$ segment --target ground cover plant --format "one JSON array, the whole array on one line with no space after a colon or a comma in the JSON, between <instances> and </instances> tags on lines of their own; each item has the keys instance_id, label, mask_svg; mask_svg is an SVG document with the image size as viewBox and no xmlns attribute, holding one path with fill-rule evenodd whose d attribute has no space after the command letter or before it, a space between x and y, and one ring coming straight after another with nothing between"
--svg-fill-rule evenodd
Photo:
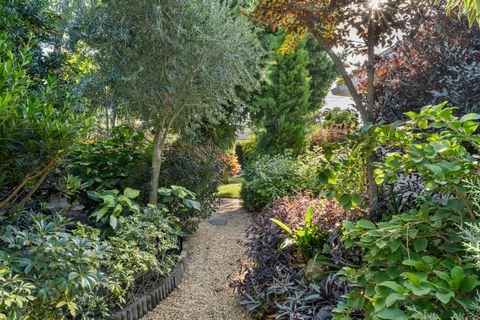
<instances>
[{"instance_id":1,"label":"ground cover plant","mask_svg":"<svg viewBox=\"0 0 480 320\"><path fill-rule=\"evenodd\" d=\"M306 319L313 319L320 311L330 317L337 303L342 300L341 296L350 290L347 284L336 277L335 273L349 260L355 261L355 251L348 252L341 244L340 237L341 223L346 219L356 220L356 213L344 211L338 203L314 197L310 192L296 194L293 198L286 196L277 200L254 218L252 224L248 230L248 238L247 251L251 259L246 269L242 269L244 280L235 284L244 297L243 303L256 318L262 319L270 315L276 315L281 319L288 319L300 315ZM293 233L299 234L304 231L305 223L305 215L310 207L312 215L309 224L314 225L321 236L313 239L303 238L303 252L289 241L290 237L279 225L272 222L272 218L284 222ZM322 276L318 276L312 281L307 279L306 272L310 278L316 273L311 270L304 270L307 264L318 266L322 262Z\"/></svg>"}]
</instances>

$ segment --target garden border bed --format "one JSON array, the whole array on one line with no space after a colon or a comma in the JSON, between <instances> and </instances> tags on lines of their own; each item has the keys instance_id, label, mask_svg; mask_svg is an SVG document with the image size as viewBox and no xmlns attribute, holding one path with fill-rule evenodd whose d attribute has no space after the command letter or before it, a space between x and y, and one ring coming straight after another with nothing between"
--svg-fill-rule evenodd
<instances>
[{"instance_id":1,"label":"garden border bed","mask_svg":"<svg viewBox=\"0 0 480 320\"><path fill-rule=\"evenodd\" d=\"M136 320L140 319L153 309L172 292L174 291L181 281L185 270L188 259L188 249L187 238L184 238L182 242L182 249L179 262L172 268L172 271L169 276L160 280L157 286L150 290L139 298L121 310L112 315L110 319L115 320Z\"/></svg>"}]
</instances>

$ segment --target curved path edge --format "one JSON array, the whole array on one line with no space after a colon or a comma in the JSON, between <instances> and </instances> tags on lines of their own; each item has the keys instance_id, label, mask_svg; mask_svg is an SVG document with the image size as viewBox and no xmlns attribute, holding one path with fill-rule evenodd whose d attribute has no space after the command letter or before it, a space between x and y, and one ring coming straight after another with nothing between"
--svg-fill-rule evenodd
<instances>
[{"instance_id":1,"label":"curved path edge","mask_svg":"<svg viewBox=\"0 0 480 320\"><path fill-rule=\"evenodd\" d=\"M149 311L154 310L157 305L163 300L169 296L181 282L185 270L188 259L188 240L186 237L182 242L182 249L179 262L172 268L172 271L168 277L161 279L156 287L151 289L146 293L136 300L111 316L111 320L138 320L147 315Z\"/></svg>"}]
</instances>

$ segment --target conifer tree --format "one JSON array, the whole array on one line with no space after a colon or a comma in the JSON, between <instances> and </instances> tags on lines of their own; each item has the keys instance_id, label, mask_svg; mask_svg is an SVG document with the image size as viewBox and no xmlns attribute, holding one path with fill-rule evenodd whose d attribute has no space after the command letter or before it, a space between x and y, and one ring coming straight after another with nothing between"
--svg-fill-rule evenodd
<instances>
[{"instance_id":1,"label":"conifer tree","mask_svg":"<svg viewBox=\"0 0 480 320\"><path fill-rule=\"evenodd\" d=\"M285 149L289 149L296 155L303 153L307 147L307 118L310 113L310 96L309 75L307 70L308 62L308 54L302 42L294 51L288 54L283 54L275 53L272 65L269 71L269 83L265 89L262 97L258 101L259 118L260 122L264 128L264 132L260 135L257 148L257 152L261 154L268 153L268 154L283 153Z\"/></svg>"}]
</instances>

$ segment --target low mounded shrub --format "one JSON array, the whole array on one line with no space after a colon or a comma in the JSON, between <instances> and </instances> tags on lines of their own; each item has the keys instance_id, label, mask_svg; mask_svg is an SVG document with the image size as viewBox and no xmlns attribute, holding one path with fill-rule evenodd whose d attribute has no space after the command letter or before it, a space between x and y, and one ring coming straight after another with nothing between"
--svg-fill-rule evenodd
<instances>
[{"instance_id":1,"label":"low mounded shrub","mask_svg":"<svg viewBox=\"0 0 480 320\"><path fill-rule=\"evenodd\" d=\"M248 164L244 171L244 175L245 181L242 186L241 194L245 208L251 212L258 211L270 204L275 200L284 196L291 195L303 190L318 190L317 168L321 166L325 161L323 155L314 150L298 158L294 158L288 155L265 156L255 160Z\"/></svg>"},{"instance_id":2,"label":"low mounded shrub","mask_svg":"<svg viewBox=\"0 0 480 320\"><path fill-rule=\"evenodd\" d=\"M276 199L295 192L301 190L303 183L302 178L295 168L296 164L294 159L288 156L282 155L265 156L248 164L245 170L244 175L245 181L242 186L241 194L245 209L251 212L260 210L265 206L272 203Z\"/></svg>"},{"instance_id":3,"label":"low mounded shrub","mask_svg":"<svg viewBox=\"0 0 480 320\"><path fill-rule=\"evenodd\" d=\"M349 133L349 129L344 126L332 126L330 127L319 127L309 135L310 148L318 147L324 149L329 149L328 145L331 144L343 141Z\"/></svg>"},{"instance_id":4,"label":"low mounded shrub","mask_svg":"<svg viewBox=\"0 0 480 320\"><path fill-rule=\"evenodd\" d=\"M263 319L269 316L276 315L281 319L314 319L317 314L323 312L329 316L343 294L350 290L345 283L331 276L321 280L309 283L305 274L305 262L295 247L290 245L280 250L281 245L288 239L288 234L277 225L271 221L271 217L282 221L296 231L302 229L305 213L310 206L316 209L311 223L317 224L319 232L328 232L328 239L325 244L332 253L329 259L335 270L341 268L346 261L355 261L358 253L355 248L348 251L341 245L340 239L341 235L342 221L352 219L355 213L344 211L338 203L329 201L325 199L312 197L311 192L297 193L294 197L284 197L277 200L254 218L252 225L248 228L248 247L247 251L251 260L241 276L242 280L235 283L238 290L245 297L242 303L257 319Z\"/></svg>"},{"instance_id":5,"label":"low mounded shrub","mask_svg":"<svg viewBox=\"0 0 480 320\"><path fill-rule=\"evenodd\" d=\"M166 211L152 207L142 209L141 213L132 215L125 218L126 223L119 226L114 235L106 238L100 235L100 230L80 224L73 226L69 220L58 215L52 216L30 213L24 213L18 221L3 221L0 230L0 318L11 319L45 319L49 320L66 318L101 319L107 318L112 311L134 300L138 294L147 290L160 278L167 275L178 259L177 239L180 234L176 218L167 215Z\"/></svg>"}]
</instances>

